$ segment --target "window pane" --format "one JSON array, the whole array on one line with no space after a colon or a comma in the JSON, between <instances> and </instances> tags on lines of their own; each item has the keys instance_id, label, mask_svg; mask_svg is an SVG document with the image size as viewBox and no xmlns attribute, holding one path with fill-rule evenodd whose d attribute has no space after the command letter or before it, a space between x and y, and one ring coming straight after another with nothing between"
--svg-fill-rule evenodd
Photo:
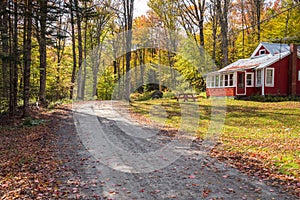
<instances>
[{"instance_id":1,"label":"window pane","mask_svg":"<svg viewBox=\"0 0 300 200\"><path fill-rule=\"evenodd\" d=\"M244 73L238 73L238 86L239 88L243 88L244 86Z\"/></svg>"},{"instance_id":2,"label":"window pane","mask_svg":"<svg viewBox=\"0 0 300 200\"><path fill-rule=\"evenodd\" d=\"M233 86L233 74L229 74L229 86Z\"/></svg>"},{"instance_id":3,"label":"window pane","mask_svg":"<svg viewBox=\"0 0 300 200\"><path fill-rule=\"evenodd\" d=\"M266 74L267 72L267 77L266 84L268 84L272 85L273 83L273 69L267 69Z\"/></svg>"},{"instance_id":4,"label":"window pane","mask_svg":"<svg viewBox=\"0 0 300 200\"><path fill-rule=\"evenodd\" d=\"M246 85L249 86L253 86L253 74L247 74L246 77Z\"/></svg>"},{"instance_id":5,"label":"window pane","mask_svg":"<svg viewBox=\"0 0 300 200\"><path fill-rule=\"evenodd\" d=\"M219 76L217 75L215 79L215 86L218 87L219 85Z\"/></svg>"},{"instance_id":6,"label":"window pane","mask_svg":"<svg viewBox=\"0 0 300 200\"><path fill-rule=\"evenodd\" d=\"M223 85L224 75L219 76L221 77L220 80L220 85L222 88Z\"/></svg>"},{"instance_id":7,"label":"window pane","mask_svg":"<svg viewBox=\"0 0 300 200\"><path fill-rule=\"evenodd\" d=\"M226 73L224 81L224 86L228 86L228 75Z\"/></svg>"},{"instance_id":8,"label":"window pane","mask_svg":"<svg viewBox=\"0 0 300 200\"><path fill-rule=\"evenodd\" d=\"M261 74L261 70L257 70L257 77L256 75L257 78L256 83L257 85L261 85L261 77L262 79Z\"/></svg>"},{"instance_id":9,"label":"window pane","mask_svg":"<svg viewBox=\"0 0 300 200\"><path fill-rule=\"evenodd\" d=\"M211 87L211 76L208 76L206 82L207 80L207 87Z\"/></svg>"}]
</instances>

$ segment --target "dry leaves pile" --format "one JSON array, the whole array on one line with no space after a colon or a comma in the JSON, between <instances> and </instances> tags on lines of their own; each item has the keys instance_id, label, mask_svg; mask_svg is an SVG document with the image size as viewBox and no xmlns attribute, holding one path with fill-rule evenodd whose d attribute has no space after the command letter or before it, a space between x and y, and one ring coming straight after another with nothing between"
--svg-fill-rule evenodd
<instances>
[{"instance_id":1,"label":"dry leaves pile","mask_svg":"<svg viewBox=\"0 0 300 200\"><path fill-rule=\"evenodd\" d=\"M214 157L223 162L229 163L232 167L236 168L245 173L251 176L257 176L260 180L267 181L271 185L276 186L280 185L288 191L295 195L300 197L300 179L290 176L279 173L277 170L273 169L270 164L266 163L265 159L259 156L259 155L235 153L230 151L226 151L219 146L212 150L210 156Z\"/></svg>"},{"instance_id":2,"label":"dry leaves pile","mask_svg":"<svg viewBox=\"0 0 300 200\"><path fill-rule=\"evenodd\" d=\"M38 112L32 112L30 116L35 116L27 121L40 122L35 124L25 123L24 119L10 119L7 117L2 117L1 121L0 136L0 199L41 199L58 198L58 183L56 182L58 174L59 164L56 158L56 138L55 134L57 130L56 122L57 124L59 118L65 114L61 111L60 115L54 114L41 110Z\"/></svg>"}]
</instances>

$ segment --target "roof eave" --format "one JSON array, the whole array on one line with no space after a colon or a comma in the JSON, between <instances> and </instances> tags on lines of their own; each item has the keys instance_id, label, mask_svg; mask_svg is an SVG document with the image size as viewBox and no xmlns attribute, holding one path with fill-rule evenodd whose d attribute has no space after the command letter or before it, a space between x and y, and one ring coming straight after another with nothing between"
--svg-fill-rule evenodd
<instances>
[{"instance_id":1,"label":"roof eave","mask_svg":"<svg viewBox=\"0 0 300 200\"><path fill-rule=\"evenodd\" d=\"M249 57L251 58L255 57L255 56L260 48L262 48L260 47L264 45L262 44L261 42L253 52L251 56Z\"/></svg>"},{"instance_id":2,"label":"roof eave","mask_svg":"<svg viewBox=\"0 0 300 200\"><path fill-rule=\"evenodd\" d=\"M277 62L282 59L291 54L291 52L283 52L285 53L281 53L281 55L277 58L268 62L262 64L256 67L256 69L262 69L267 67Z\"/></svg>"}]
</instances>

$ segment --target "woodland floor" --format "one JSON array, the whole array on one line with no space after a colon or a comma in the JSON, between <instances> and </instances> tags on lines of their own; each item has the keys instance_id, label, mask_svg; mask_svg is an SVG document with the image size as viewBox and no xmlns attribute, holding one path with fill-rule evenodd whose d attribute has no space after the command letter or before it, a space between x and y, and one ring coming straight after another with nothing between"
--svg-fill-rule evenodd
<instances>
[{"instance_id":1,"label":"woodland floor","mask_svg":"<svg viewBox=\"0 0 300 200\"><path fill-rule=\"evenodd\" d=\"M300 183L287 180L277 181L279 180L265 179L253 175L250 171L260 172L265 169L246 169L245 165L252 166L251 161L245 159L243 167L235 164L238 158L230 157L223 157L223 162L201 153L201 140L193 140L189 149L182 150L181 155L178 159L167 166L148 173L134 173L124 172L109 167L101 162L93 151L85 145L75 126L73 113L70 106L63 106L49 111L41 110L32 112L32 120L10 119L4 116L0 120L0 199L298 199ZM168 134L167 130L157 130L153 137L145 139L141 138L133 139L125 135L118 125L118 119L114 118L104 108L107 102L90 102L81 106L93 109L101 127L107 135L108 139L118 146L136 153L142 153L146 151L156 149L158 145L164 144L173 139L173 134ZM125 125L135 127L137 124L126 121ZM135 117L145 124L146 120L142 117ZM143 125L142 129L150 129ZM97 145L96 139L92 145Z\"/></svg>"}]
</instances>

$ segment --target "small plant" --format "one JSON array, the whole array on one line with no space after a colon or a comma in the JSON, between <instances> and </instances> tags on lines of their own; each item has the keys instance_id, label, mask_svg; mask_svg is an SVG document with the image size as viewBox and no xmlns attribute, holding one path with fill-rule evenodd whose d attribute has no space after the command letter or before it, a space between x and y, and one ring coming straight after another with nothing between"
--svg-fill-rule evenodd
<instances>
[{"instance_id":1,"label":"small plant","mask_svg":"<svg viewBox=\"0 0 300 200\"><path fill-rule=\"evenodd\" d=\"M245 100L249 101L266 102L275 102L292 101L300 101L300 97L292 96L280 96L268 95L264 96L258 95L254 95L256 96L244 97L238 97L237 99Z\"/></svg>"},{"instance_id":2,"label":"small plant","mask_svg":"<svg viewBox=\"0 0 300 200\"><path fill-rule=\"evenodd\" d=\"M37 126L44 123L44 120L40 119L32 119L28 117L29 118L25 118L23 124L23 126Z\"/></svg>"},{"instance_id":3,"label":"small plant","mask_svg":"<svg viewBox=\"0 0 300 200\"><path fill-rule=\"evenodd\" d=\"M152 92L145 92L143 93L135 93L131 95L131 98L136 101L146 101L151 99L151 96Z\"/></svg>"},{"instance_id":4,"label":"small plant","mask_svg":"<svg viewBox=\"0 0 300 200\"><path fill-rule=\"evenodd\" d=\"M168 92L164 92L163 97L164 98L165 98L169 99L174 97L177 95L175 93L167 91Z\"/></svg>"}]
</instances>

